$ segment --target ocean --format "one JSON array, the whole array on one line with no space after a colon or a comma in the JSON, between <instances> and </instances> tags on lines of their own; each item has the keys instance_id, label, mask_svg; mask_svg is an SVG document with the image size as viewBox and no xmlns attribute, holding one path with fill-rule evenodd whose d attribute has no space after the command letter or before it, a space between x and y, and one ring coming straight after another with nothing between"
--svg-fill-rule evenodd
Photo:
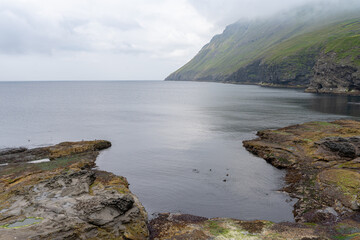
<instances>
[{"instance_id":1,"label":"ocean","mask_svg":"<svg viewBox=\"0 0 360 240\"><path fill-rule=\"evenodd\" d=\"M137 195L151 217L160 212L178 212L210 217L228 217L246 220L263 219L274 221L293 221L292 207L296 200L277 190L284 186L283 178L286 172L274 168L263 160L252 155L243 148L242 141L255 138L258 130L283 127L304 122L343 119L360 119L360 97L352 97L310 94L298 89L289 89L267 88L257 86L191 82L135 81L99 81L95 82L0 82L0 148L24 146L29 147L37 147L67 141L102 139L111 141L113 146L100 154L97 163L99 169L109 171L126 177L130 183L130 190Z\"/></svg>"}]
</instances>

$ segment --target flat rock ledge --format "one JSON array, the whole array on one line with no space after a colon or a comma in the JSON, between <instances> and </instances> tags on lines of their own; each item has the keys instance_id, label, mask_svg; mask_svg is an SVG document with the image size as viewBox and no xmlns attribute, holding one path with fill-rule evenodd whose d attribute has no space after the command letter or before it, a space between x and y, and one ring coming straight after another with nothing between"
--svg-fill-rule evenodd
<instances>
[{"instance_id":1,"label":"flat rock ledge","mask_svg":"<svg viewBox=\"0 0 360 240\"><path fill-rule=\"evenodd\" d=\"M31 149L21 148L0 150L0 239L4 240L11 239L115 239L149 239L147 224L147 214L137 197L129 191L126 179L107 172L95 170L95 162L100 150L110 147L111 142L99 140L97 141L65 142L54 146ZM37 163L29 163L37 160L42 160Z\"/></svg>"}]
</instances>

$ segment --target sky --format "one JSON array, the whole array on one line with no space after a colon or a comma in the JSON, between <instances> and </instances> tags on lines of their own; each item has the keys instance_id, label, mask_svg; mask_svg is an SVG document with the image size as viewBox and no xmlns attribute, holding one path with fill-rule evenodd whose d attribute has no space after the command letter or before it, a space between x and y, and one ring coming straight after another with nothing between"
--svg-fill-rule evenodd
<instances>
[{"instance_id":1,"label":"sky","mask_svg":"<svg viewBox=\"0 0 360 240\"><path fill-rule=\"evenodd\" d=\"M0 0L0 81L59 80L162 80L187 62L216 34L221 33L226 26L240 19L249 19L267 16L308 3L319 2L324 0L189 0L7 0ZM344 5L347 0L326 0Z\"/></svg>"}]
</instances>

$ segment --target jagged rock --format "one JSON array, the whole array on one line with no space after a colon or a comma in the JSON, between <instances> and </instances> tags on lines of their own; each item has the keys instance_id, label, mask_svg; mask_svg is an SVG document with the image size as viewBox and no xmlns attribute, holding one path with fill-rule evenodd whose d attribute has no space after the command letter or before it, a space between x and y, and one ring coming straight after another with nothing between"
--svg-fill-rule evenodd
<instances>
[{"instance_id":1,"label":"jagged rock","mask_svg":"<svg viewBox=\"0 0 360 240\"><path fill-rule=\"evenodd\" d=\"M343 63L337 60L337 53L333 52L324 53L323 51L318 59L314 67L314 75L306 92L329 93L356 94L360 94L360 82L359 69L349 61L343 60ZM354 46L355 48L359 46Z\"/></svg>"},{"instance_id":2,"label":"jagged rock","mask_svg":"<svg viewBox=\"0 0 360 240\"><path fill-rule=\"evenodd\" d=\"M338 157L348 158L351 160L359 156L360 156L360 138L358 137L343 138L341 137L329 137L331 138L326 138L316 143L320 146L325 150L327 150L334 153L338 155Z\"/></svg>"}]
</instances>

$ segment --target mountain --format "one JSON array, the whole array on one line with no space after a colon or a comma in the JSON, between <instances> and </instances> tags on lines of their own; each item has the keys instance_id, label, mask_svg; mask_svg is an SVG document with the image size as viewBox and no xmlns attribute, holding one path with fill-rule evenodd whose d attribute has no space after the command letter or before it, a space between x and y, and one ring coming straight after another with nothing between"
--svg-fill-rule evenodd
<instances>
[{"instance_id":1,"label":"mountain","mask_svg":"<svg viewBox=\"0 0 360 240\"><path fill-rule=\"evenodd\" d=\"M322 11L314 7L305 7L277 15L270 18L244 21L239 21L226 27L223 33L214 37L191 61L169 76L166 80L191 81L208 81L253 84L276 86L305 87L311 92L360 93L360 13L359 8L344 12L328 11Z\"/></svg>"}]
</instances>

